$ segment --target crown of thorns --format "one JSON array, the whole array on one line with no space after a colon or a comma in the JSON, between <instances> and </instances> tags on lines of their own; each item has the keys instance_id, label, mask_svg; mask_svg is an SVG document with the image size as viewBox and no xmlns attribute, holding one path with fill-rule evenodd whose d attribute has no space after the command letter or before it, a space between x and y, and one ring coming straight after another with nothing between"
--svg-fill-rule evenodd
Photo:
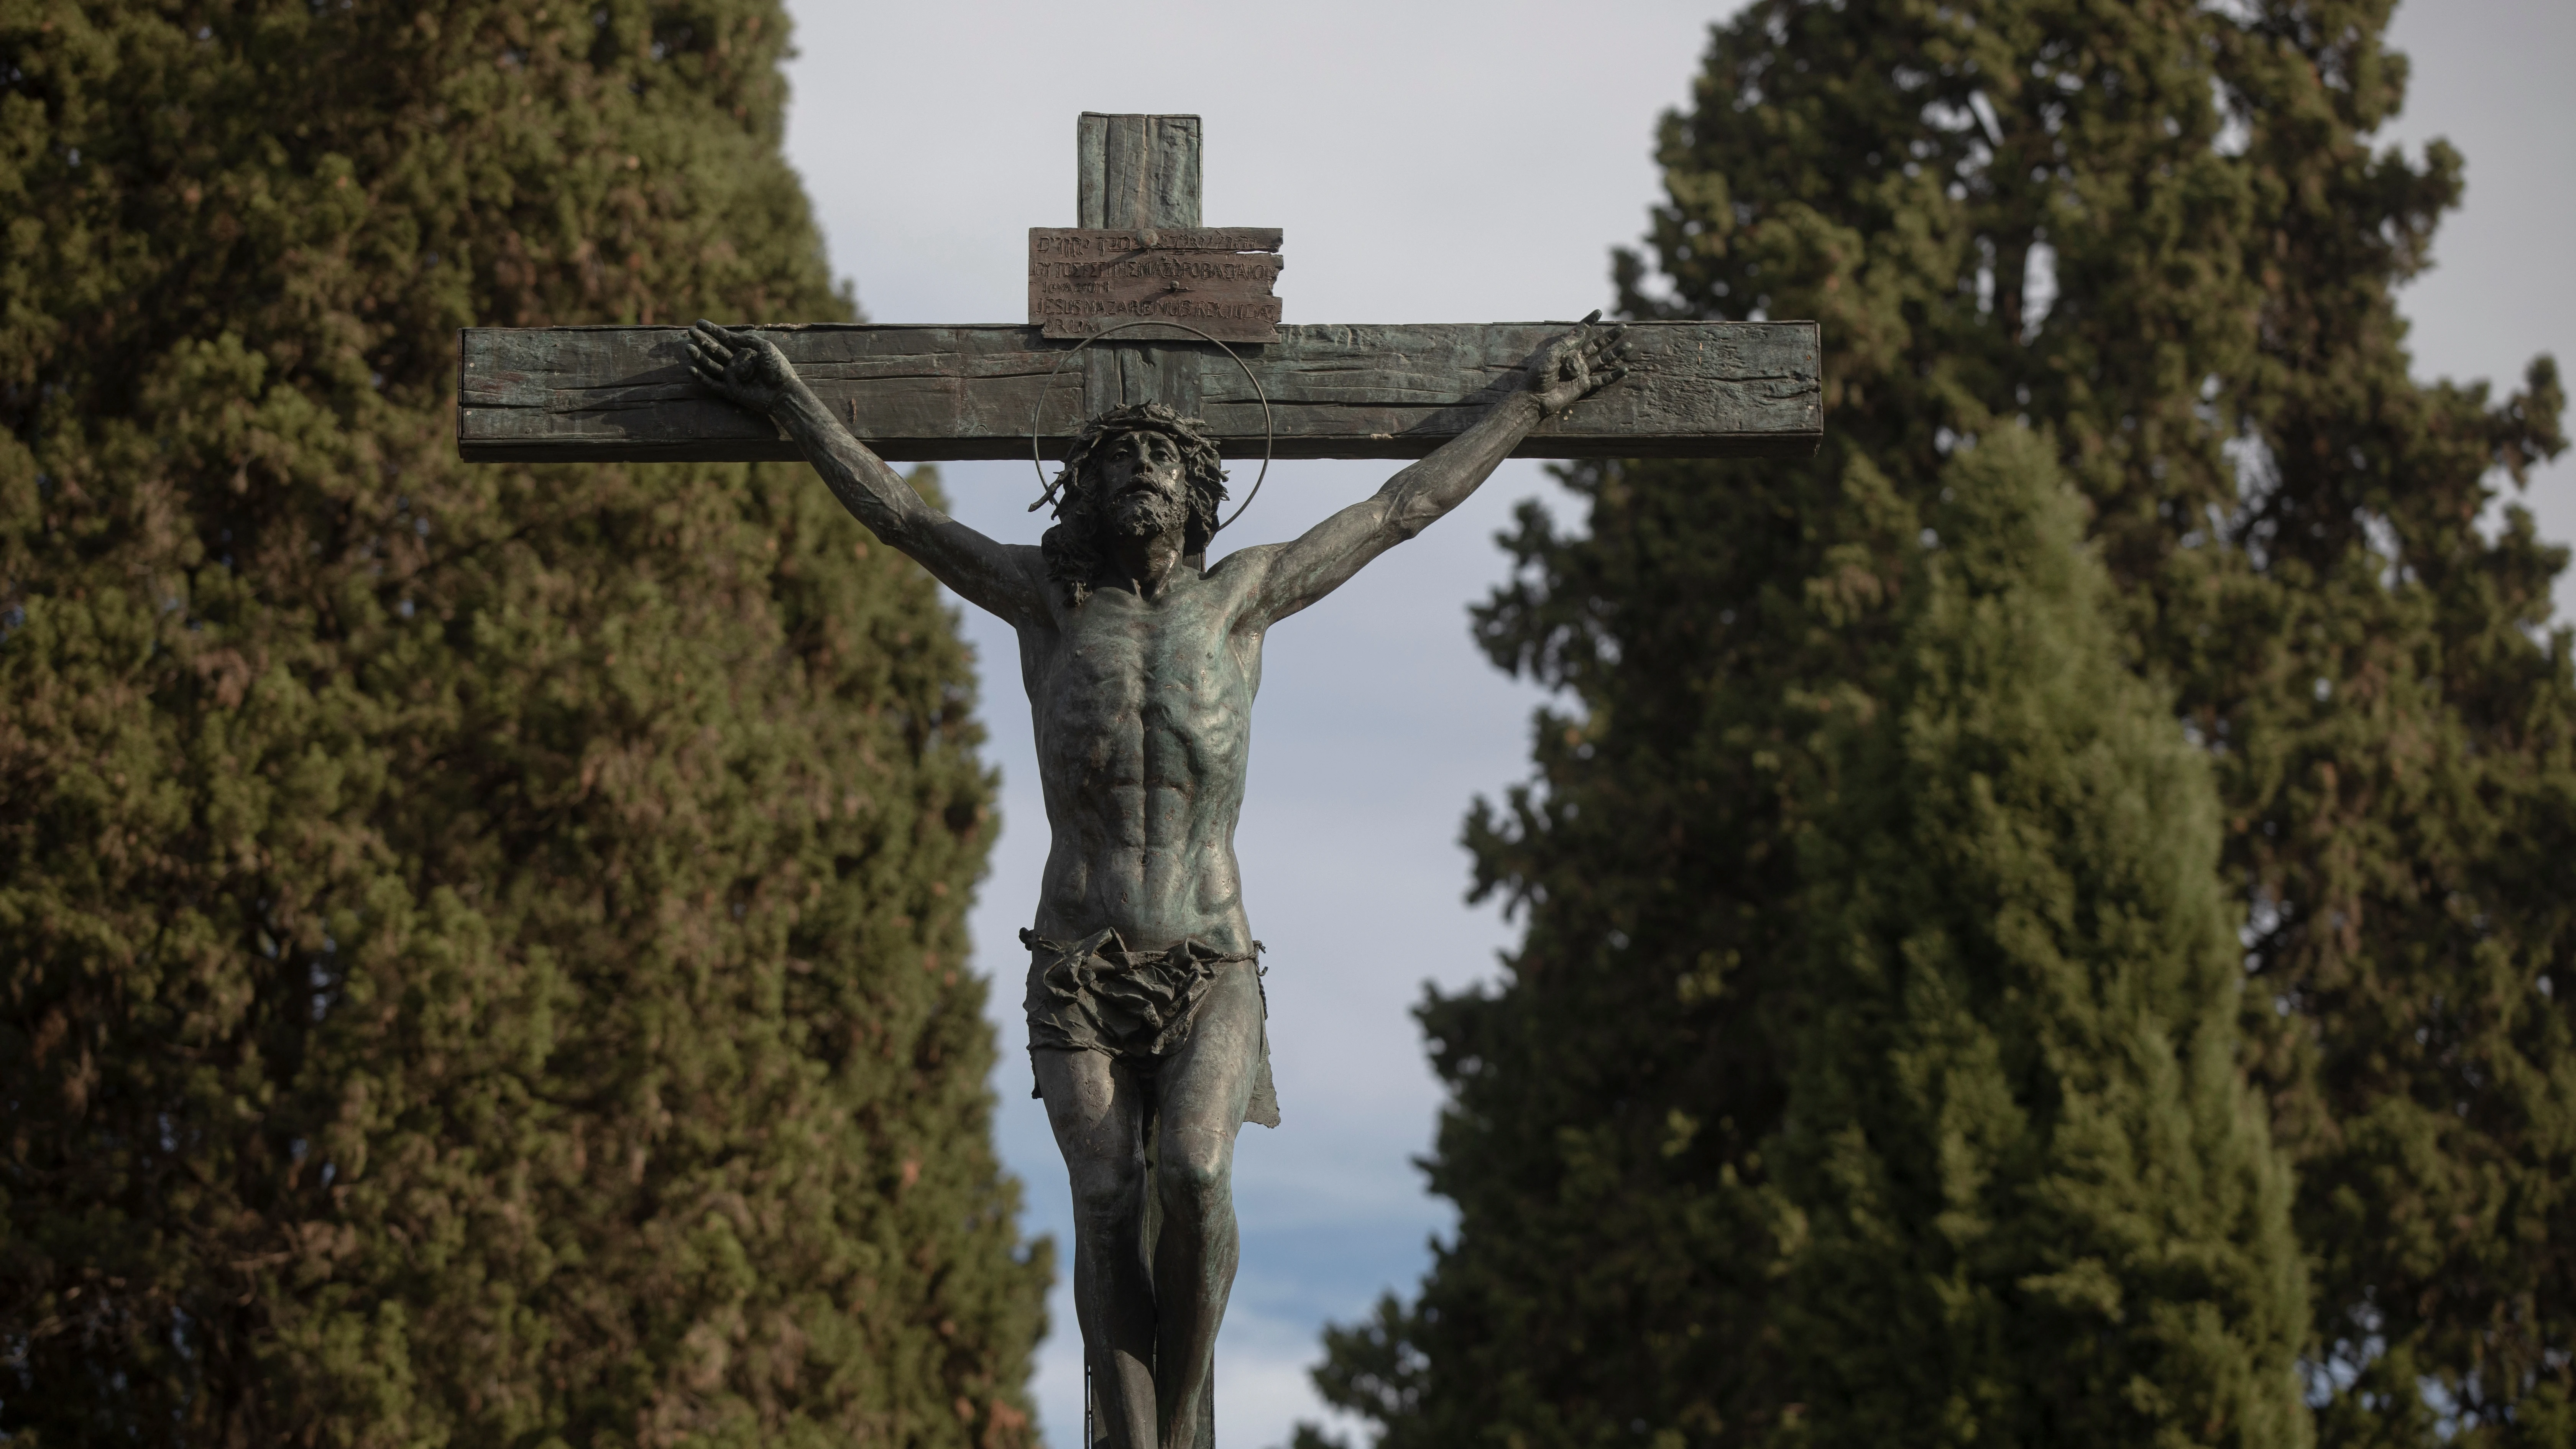
<instances>
[{"instance_id":1,"label":"crown of thorns","mask_svg":"<svg viewBox=\"0 0 2576 1449\"><path fill-rule=\"evenodd\" d=\"M1104 443L1126 433L1157 432L1173 439L1179 449L1184 475L1193 487L1212 494L1211 503L1228 497L1223 481L1226 476L1217 444L1206 434L1204 421L1182 415L1163 403L1150 401L1110 409L1086 421L1066 456L1064 466L1049 490L1054 502L1051 516L1060 518L1074 505L1079 485L1087 478L1090 455Z\"/></svg>"}]
</instances>

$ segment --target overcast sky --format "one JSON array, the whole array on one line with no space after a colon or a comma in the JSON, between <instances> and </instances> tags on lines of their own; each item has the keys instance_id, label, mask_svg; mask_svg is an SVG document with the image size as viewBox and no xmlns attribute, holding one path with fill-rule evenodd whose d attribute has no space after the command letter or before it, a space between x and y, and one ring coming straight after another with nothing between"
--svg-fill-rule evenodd
<instances>
[{"instance_id":1,"label":"overcast sky","mask_svg":"<svg viewBox=\"0 0 2576 1449\"><path fill-rule=\"evenodd\" d=\"M1074 119L1081 110L1196 113L1205 117L1205 224L1284 227L1286 321L1376 323L1566 318L1609 303L1608 248L1636 240L1657 190L1650 150L1657 115L1685 101L1715 3L1419 3L830 5L790 2L799 26L788 149L817 205L837 274L853 280L872 321L909 324L1024 321L1026 228L1074 224ZM1305 1378L1321 1323L1358 1317L1383 1289L1410 1290L1448 1216L1409 1163L1427 1148L1439 1097L1408 1010L1426 979L1450 988L1489 977L1513 930L1490 908L1469 908L1459 822L1472 800L1524 778L1534 691L1495 672L1469 642L1465 610L1504 577L1494 537L1520 499L1565 500L1534 463L1509 463L1459 512L1271 636L1239 847L1255 931L1269 944L1271 1027L1284 1127L1244 1129L1237 1166L1244 1263L1219 1352L1219 1436L1234 1449L1278 1446L1297 1417L1324 1417ZM2416 58L2415 99L2394 140L2447 136L2469 156L2469 204L2441 233L2438 272L2406 294L2420 376L2517 378L2530 355L2576 343L2576 292L2565 276L2576 173L2576 7L2561 0L2418 0L2400 12L2396 40ZM1005 827L972 921L1002 1043L1000 1144L1027 1188L1026 1227L1070 1245L1063 1173L1026 1075L1016 928L1026 923L1046 839L1011 635L969 607ZM1282 463L1231 543L1278 539L1376 488L1392 463ZM959 517L1005 540L1036 541L1035 476L1026 464L949 464L942 470ZM1080 1361L1069 1300L1059 1287L1037 1387L1046 1433L1062 1449L1079 1440ZM2562 463L2537 482L2533 500L2551 537L2576 533L2576 470Z\"/></svg>"}]
</instances>

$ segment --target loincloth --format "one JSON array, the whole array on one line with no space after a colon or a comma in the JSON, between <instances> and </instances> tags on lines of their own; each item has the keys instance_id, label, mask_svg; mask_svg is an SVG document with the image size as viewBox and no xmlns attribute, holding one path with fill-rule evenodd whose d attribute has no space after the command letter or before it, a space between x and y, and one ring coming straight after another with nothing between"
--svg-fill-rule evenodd
<instances>
[{"instance_id":1,"label":"loincloth","mask_svg":"<svg viewBox=\"0 0 2576 1449\"><path fill-rule=\"evenodd\" d=\"M1231 965L1250 965L1260 986L1259 942L1252 953L1229 954L1189 938L1162 951L1129 951L1115 929L1102 929L1068 944L1023 929L1019 935L1033 953L1024 1006L1030 1030L1030 1050L1095 1051L1108 1055L1149 1081L1162 1061L1187 1043L1198 1011L1221 972ZM1257 1064L1245 1120L1276 1128L1280 1121L1266 1040L1266 990L1263 986Z\"/></svg>"}]
</instances>

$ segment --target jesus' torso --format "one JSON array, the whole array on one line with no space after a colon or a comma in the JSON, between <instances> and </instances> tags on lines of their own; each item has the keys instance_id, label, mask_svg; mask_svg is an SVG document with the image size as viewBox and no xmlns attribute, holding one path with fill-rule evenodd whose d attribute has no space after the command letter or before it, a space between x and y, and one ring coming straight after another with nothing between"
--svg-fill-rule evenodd
<instances>
[{"instance_id":1,"label":"jesus' torso","mask_svg":"<svg viewBox=\"0 0 2576 1449\"><path fill-rule=\"evenodd\" d=\"M1233 953L1251 950L1233 839L1246 784L1251 712L1260 677L1262 632L1246 618L1260 554L1258 549L1234 554L1204 576L1183 564L1150 599L1127 583L1105 581L1077 605L1051 586L1048 614L1022 622L1017 633L1052 841L1034 925L1040 935L1068 941L1105 927L1117 929L1130 949L1162 949L1189 937Z\"/></svg>"}]
</instances>

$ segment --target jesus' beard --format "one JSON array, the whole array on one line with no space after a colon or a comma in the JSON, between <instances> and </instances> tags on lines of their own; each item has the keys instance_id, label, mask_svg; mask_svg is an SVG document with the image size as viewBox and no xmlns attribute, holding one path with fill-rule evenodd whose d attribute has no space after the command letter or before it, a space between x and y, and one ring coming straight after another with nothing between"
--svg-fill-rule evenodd
<instances>
[{"instance_id":1,"label":"jesus' beard","mask_svg":"<svg viewBox=\"0 0 2576 1449\"><path fill-rule=\"evenodd\" d=\"M1111 501L1108 511L1108 530L1113 539L1136 540L1153 538L1186 523L1188 510L1185 501L1177 496L1147 489L1138 489Z\"/></svg>"}]
</instances>

